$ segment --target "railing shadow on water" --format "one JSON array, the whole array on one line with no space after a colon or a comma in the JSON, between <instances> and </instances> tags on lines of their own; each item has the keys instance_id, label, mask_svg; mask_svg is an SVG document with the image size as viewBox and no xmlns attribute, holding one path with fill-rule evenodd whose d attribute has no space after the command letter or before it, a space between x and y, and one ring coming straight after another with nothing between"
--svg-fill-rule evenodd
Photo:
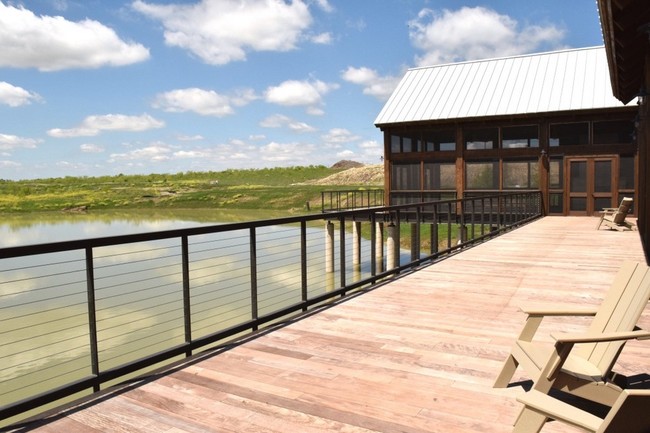
<instances>
[{"instance_id":1,"label":"railing shadow on water","mask_svg":"<svg viewBox=\"0 0 650 433\"><path fill-rule=\"evenodd\" d=\"M435 261L440 258L541 216L541 194L537 191L463 199L400 205L194 228L24 246L0 249L0 384L0 429L70 400L98 392L164 365L220 346L278 322L292 318Z\"/></svg>"}]
</instances>

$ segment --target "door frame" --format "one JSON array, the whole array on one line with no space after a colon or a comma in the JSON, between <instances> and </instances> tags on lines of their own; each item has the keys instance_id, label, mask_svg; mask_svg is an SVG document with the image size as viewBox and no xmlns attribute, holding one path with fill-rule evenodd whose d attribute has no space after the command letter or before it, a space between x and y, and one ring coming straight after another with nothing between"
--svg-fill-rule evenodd
<instances>
[{"instance_id":1,"label":"door frame","mask_svg":"<svg viewBox=\"0 0 650 433\"><path fill-rule=\"evenodd\" d=\"M578 155L565 157L565 198L564 207L566 210L565 214L571 216L597 216L602 209L595 206L595 199L600 198L610 198L609 207L615 207L618 193L619 155L613 154L607 155ZM595 163L599 161L611 161L611 169L610 192L595 192ZM571 162L586 162L586 191L578 193L571 193ZM586 211L572 211L570 206L572 197L582 197L586 198Z\"/></svg>"}]
</instances>

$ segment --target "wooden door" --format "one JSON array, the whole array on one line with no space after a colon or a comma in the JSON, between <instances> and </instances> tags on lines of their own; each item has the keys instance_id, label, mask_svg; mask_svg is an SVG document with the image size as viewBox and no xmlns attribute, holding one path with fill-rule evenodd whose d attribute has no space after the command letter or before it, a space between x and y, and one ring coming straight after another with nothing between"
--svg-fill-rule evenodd
<instances>
[{"instance_id":1,"label":"wooden door","mask_svg":"<svg viewBox=\"0 0 650 433\"><path fill-rule=\"evenodd\" d=\"M615 173L617 173L617 157L612 156L604 157L571 157L566 159L567 163L566 170L567 174L566 179L567 202L566 207L569 215L596 215L604 208L617 206L614 202L617 190Z\"/></svg>"}]
</instances>

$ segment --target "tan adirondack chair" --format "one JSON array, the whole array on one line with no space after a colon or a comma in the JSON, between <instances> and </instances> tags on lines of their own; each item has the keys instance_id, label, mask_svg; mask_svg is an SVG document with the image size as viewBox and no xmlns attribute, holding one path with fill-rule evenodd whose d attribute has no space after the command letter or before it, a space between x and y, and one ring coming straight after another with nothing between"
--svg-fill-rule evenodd
<instances>
[{"instance_id":1,"label":"tan adirondack chair","mask_svg":"<svg viewBox=\"0 0 650 433\"><path fill-rule=\"evenodd\" d=\"M632 198L625 197L622 200L618 208L606 208L601 211L601 217L596 228L598 230L603 224L611 229L614 229L619 231L630 230L636 230L636 224L626 220L626 217L630 211L633 202Z\"/></svg>"},{"instance_id":2,"label":"tan adirondack chair","mask_svg":"<svg viewBox=\"0 0 650 433\"><path fill-rule=\"evenodd\" d=\"M603 302L598 309L565 309L557 308L545 310L524 310L528 315L526 322L495 382L494 387L506 387L520 364L534 382L534 388L545 393L554 388L594 401L611 406L617 399L621 391L616 375L612 369L626 341L637 338L650 338L650 332L635 330L636 325L650 297L650 268L645 264L633 262L625 262L619 271ZM551 334L555 341L554 345L532 340L545 316L575 316L577 315L594 316L585 334Z\"/></svg>"},{"instance_id":3,"label":"tan adirondack chair","mask_svg":"<svg viewBox=\"0 0 650 433\"><path fill-rule=\"evenodd\" d=\"M609 411L604 419L598 417L588 412L543 393L533 390L517 398L525 406L514 427L513 433L537 433L542 429L546 421L550 419L556 420L596 433L650 433L650 390L624 390Z\"/></svg>"}]
</instances>

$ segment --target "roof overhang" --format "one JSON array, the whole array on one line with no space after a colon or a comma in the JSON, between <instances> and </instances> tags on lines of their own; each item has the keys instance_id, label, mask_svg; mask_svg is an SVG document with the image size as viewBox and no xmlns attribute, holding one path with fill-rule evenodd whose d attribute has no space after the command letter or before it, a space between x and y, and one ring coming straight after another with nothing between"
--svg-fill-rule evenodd
<instances>
[{"instance_id":1,"label":"roof overhang","mask_svg":"<svg viewBox=\"0 0 650 433\"><path fill-rule=\"evenodd\" d=\"M613 93L616 98L626 104L638 95L643 86L645 55L649 45L650 31L650 5L647 0L597 0L600 16L602 31L607 54Z\"/></svg>"}]
</instances>

